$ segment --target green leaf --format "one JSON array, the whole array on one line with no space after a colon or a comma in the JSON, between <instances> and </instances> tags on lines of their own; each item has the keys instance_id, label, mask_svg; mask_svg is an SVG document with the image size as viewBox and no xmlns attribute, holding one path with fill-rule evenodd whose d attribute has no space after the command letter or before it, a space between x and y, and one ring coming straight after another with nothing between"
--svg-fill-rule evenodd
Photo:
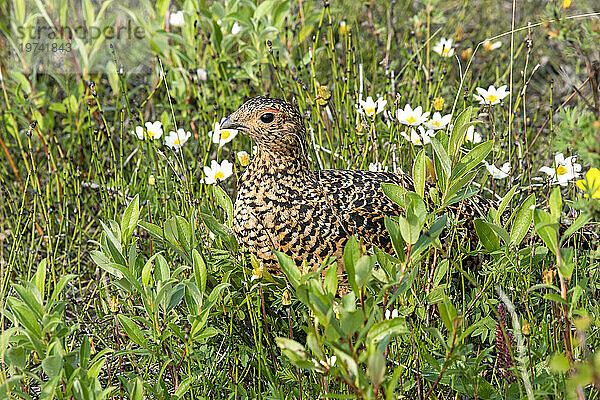
<instances>
[{"instance_id":1,"label":"green leaf","mask_svg":"<svg viewBox=\"0 0 600 400\"><path fill-rule=\"evenodd\" d=\"M20 369L24 369L26 365L26 357L27 355L24 348L21 346L16 346L7 349L5 355L5 360L8 364L12 366Z\"/></svg>"},{"instance_id":2,"label":"green leaf","mask_svg":"<svg viewBox=\"0 0 600 400\"><path fill-rule=\"evenodd\" d=\"M483 161L491 151L493 147L493 140L489 140L478 145L469 151L466 155L462 157L460 161L456 164L452 173L451 180L452 181L459 179L481 163L482 159Z\"/></svg>"},{"instance_id":3,"label":"green leaf","mask_svg":"<svg viewBox=\"0 0 600 400\"><path fill-rule=\"evenodd\" d=\"M60 355L51 355L53 356L48 356L42 360L42 368L44 372L47 376L51 378L59 376L62 370L63 366L63 357Z\"/></svg>"},{"instance_id":4,"label":"green leaf","mask_svg":"<svg viewBox=\"0 0 600 400\"><path fill-rule=\"evenodd\" d=\"M421 198L425 198L424 197L425 184L426 174L425 152L422 148L414 160L413 169L413 180L414 184L415 192L421 196Z\"/></svg>"},{"instance_id":5,"label":"green leaf","mask_svg":"<svg viewBox=\"0 0 600 400\"><path fill-rule=\"evenodd\" d=\"M136 195L134 199L130 203L125 210L122 216L121 221L121 234L123 242L127 244L137 224L139 217L140 212L139 205L139 195Z\"/></svg>"},{"instance_id":6,"label":"green leaf","mask_svg":"<svg viewBox=\"0 0 600 400\"><path fill-rule=\"evenodd\" d=\"M494 232L490 226L489 222L479 218L474 220L474 226L477 234L480 240L484 247L488 252L492 252L498 250L500 247L500 243Z\"/></svg>"},{"instance_id":7,"label":"green leaf","mask_svg":"<svg viewBox=\"0 0 600 400\"><path fill-rule=\"evenodd\" d=\"M536 202L535 195L531 193L515 212L515 216L510 235L511 243L515 245L519 245L526 235L530 228L534 212L533 208Z\"/></svg>"},{"instance_id":8,"label":"green leaf","mask_svg":"<svg viewBox=\"0 0 600 400\"><path fill-rule=\"evenodd\" d=\"M47 258L44 258L40 263L33 278L33 282L37 288L40 295L42 304L45 296L46 271L47 263Z\"/></svg>"},{"instance_id":9,"label":"green leaf","mask_svg":"<svg viewBox=\"0 0 600 400\"><path fill-rule=\"evenodd\" d=\"M189 377L180 382L179 385L176 391L175 392L175 396L182 398L189 390L190 388L191 378Z\"/></svg>"},{"instance_id":10,"label":"green leaf","mask_svg":"<svg viewBox=\"0 0 600 400\"><path fill-rule=\"evenodd\" d=\"M83 369L87 369L87 366L90 358L91 352L91 348L89 338L87 335L83 335L81 340L81 344L79 350L79 363L81 368Z\"/></svg>"},{"instance_id":11,"label":"green leaf","mask_svg":"<svg viewBox=\"0 0 600 400\"><path fill-rule=\"evenodd\" d=\"M494 217L494 224L499 225L500 225L501 221L501 216L505 210L512 199L518 187L519 186L513 186L511 189L503 198Z\"/></svg>"},{"instance_id":12,"label":"green leaf","mask_svg":"<svg viewBox=\"0 0 600 400\"><path fill-rule=\"evenodd\" d=\"M440 317L443 323L450 334L455 331L455 321L458 315L456 309L447 296L444 296L444 300L437 304Z\"/></svg>"},{"instance_id":13,"label":"green leaf","mask_svg":"<svg viewBox=\"0 0 600 400\"><path fill-rule=\"evenodd\" d=\"M592 219L592 214L588 212L584 211L577 218L569 227L564 233L561 239L561 242L569 238L569 237L580 229Z\"/></svg>"},{"instance_id":14,"label":"green leaf","mask_svg":"<svg viewBox=\"0 0 600 400\"><path fill-rule=\"evenodd\" d=\"M150 257L143 267L141 276L142 280L142 284L145 286L148 286L150 280L153 260L161 253L159 252Z\"/></svg>"},{"instance_id":15,"label":"green leaf","mask_svg":"<svg viewBox=\"0 0 600 400\"><path fill-rule=\"evenodd\" d=\"M56 285L54 289L49 302L53 302L57 300L59 295L61 294L68 282L69 282L75 278L76 278L76 275L72 274L68 274L68 275L63 276Z\"/></svg>"},{"instance_id":16,"label":"green leaf","mask_svg":"<svg viewBox=\"0 0 600 400\"><path fill-rule=\"evenodd\" d=\"M145 347L146 343L146 340L142 332L138 326L130 318L120 313L117 317L121 325L124 329L130 339L134 342L141 347Z\"/></svg>"},{"instance_id":17,"label":"green leaf","mask_svg":"<svg viewBox=\"0 0 600 400\"><path fill-rule=\"evenodd\" d=\"M401 186L389 183L382 183L381 186L382 190L387 197L395 203L405 209L405 197L407 190Z\"/></svg>"},{"instance_id":18,"label":"green leaf","mask_svg":"<svg viewBox=\"0 0 600 400\"><path fill-rule=\"evenodd\" d=\"M294 289L297 289L300 284L301 273L294 261L289 256L282 252L277 251L273 250L276 256L283 271Z\"/></svg>"},{"instance_id":19,"label":"green leaf","mask_svg":"<svg viewBox=\"0 0 600 400\"><path fill-rule=\"evenodd\" d=\"M375 344L380 341L387 337L391 337L402 334L408 334L409 330L403 317L399 317L382 321L374 324L370 329L367 335L367 342L371 345Z\"/></svg>"},{"instance_id":20,"label":"green leaf","mask_svg":"<svg viewBox=\"0 0 600 400\"><path fill-rule=\"evenodd\" d=\"M230 227L232 225L233 217L233 205L232 201L222 188L216 185L211 185L213 196L215 197L217 204L225 210L227 215L227 223Z\"/></svg>"},{"instance_id":21,"label":"green leaf","mask_svg":"<svg viewBox=\"0 0 600 400\"><path fill-rule=\"evenodd\" d=\"M192 244L192 232L191 227L187 220L180 216L174 216L167 220L164 225L165 238L174 246L186 254L186 257L190 253Z\"/></svg>"},{"instance_id":22,"label":"green leaf","mask_svg":"<svg viewBox=\"0 0 600 400\"><path fill-rule=\"evenodd\" d=\"M143 400L144 398L144 383L140 376L137 376L132 388L131 387L130 400Z\"/></svg>"},{"instance_id":23,"label":"green leaf","mask_svg":"<svg viewBox=\"0 0 600 400\"><path fill-rule=\"evenodd\" d=\"M369 282L376 259L375 256L365 256L360 257L356 264L355 271L355 276L356 284L360 289Z\"/></svg>"},{"instance_id":24,"label":"green leaf","mask_svg":"<svg viewBox=\"0 0 600 400\"><path fill-rule=\"evenodd\" d=\"M360 256L360 253L357 240L353 235L348 241L345 246L343 254L344 264L346 271L348 279L349 284L353 291L358 297L359 291L358 286L356 282L355 269L356 264Z\"/></svg>"},{"instance_id":25,"label":"green leaf","mask_svg":"<svg viewBox=\"0 0 600 400\"><path fill-rule=\"evenodd\" d=\"M385 221L384 219L386 229L390 236L393 247L399 259L403 261L405 257L404 247L404 243L402 237L398 224L388 216L385 216Z\"/></svg>"},{"instance_id":26,"label":"green leaf","mask_svg":"<svg viewBox=\"0 0 600 400\"><path fill-rule=\"evenodd\" d=\"M204 293L206 289L207 275L207 270L206 265L203 258L197 250L193 249L192 253L193 263L193 268L195 281L197 286L200 291L200 293Z\"/></svg>"},{"instance_id":27,"label":"green leaf","mask_svg":"<svg viewBox=\"0 0 600 400\"><path fill-rule=\"evenodd\" d=\"M330 265L325 275L324 282L324 287L325 291L333 296L337 293L338 286L337 264L332 264L334 265Z\"/></svg>"},{"instance_id":28,"label":"green leaf","mask_svg":"<svg viewBox=\"0 0 600 400\"><path fill-rule=\"evenodd\" d=\"M367 371L372 383L375 388L378 388L382 383L385 376L386 360L382 352L378 351L377 349L373 349L371 353L368 358L367 367Z\"/></svg>"},{"instance_id":29,"label":"green leaf","mask_svg":"<svg viewBox=\"0 0 600 400\"><path fill-rule=\"evenodd\" d=\"M549 200L549 206L551 215L555 218L556 221L560 221L561 212L562 208L562 197L560 189L557 185L552 191Z\"/></svg>"},{"instance_id":30,"label":"green leaf","mask_svg":"<svg viewBox=\"0 0 600 400\"><path fill-rule=\"evenodd\" d=\"M451 175L451 161L446 151L440 142L435 137L431 137L431 142L435 155L437 156L436 159L441 167L443 172L443 177L438 175L438 179L443 179L444 180Z\"/></svg>"},{"instance_id":31,"label":"green leaf","mask_svg":"<svg viewBox=\"0 0 600 400\"><path fill-rule=\"evenodd\" d=\"M454 158L460 149L464 140L466 133L467 129L471 123L470 124L473 109L472 105L461 112L456 119L449 139L447 152L452 155L452 158Z\"/></svg>"},{"instance_id":32,"label":"green leaf","mask_svg":"<svg viewBox=\"0 0 600 400\"><path fill-rule=\"evenodd\" d=\"M539 209L534 209L534 226L536 232L544 242L547 247L556 255L557 254L558 244L557 238L558 232L558 225L555 221L554 217L546 211Z\"/></svg>"}]
</instances>

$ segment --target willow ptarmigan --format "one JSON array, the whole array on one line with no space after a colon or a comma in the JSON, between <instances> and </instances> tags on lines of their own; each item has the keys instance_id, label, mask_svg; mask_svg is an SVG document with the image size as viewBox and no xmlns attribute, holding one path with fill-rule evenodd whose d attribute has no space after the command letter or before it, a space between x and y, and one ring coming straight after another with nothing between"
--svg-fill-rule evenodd
<instances>
[{"instance_id":1,"label":"willow ptarmigan","mask_svg":"<svg viewBox=\"0 0 600 400\"><path fill-rule=\"evenodd\" d=\"M409 177L390 173L348 170L312 170L306 156L305 128L300 114L295 107L279 99L264 97L250 99L224 121L221 128L235 128L248 135L258 144L257 154L242 177L234 207L234 230L240 244L246 247L272 272L279 272L279 265L272 250L278 250L292 257L299 266L306 260L309 267L316 268L329 256L335 256L340 261L345 243L353 234L367 245L375 245L388 252L392 251L391 241L384 225L384 215L399 215L402 209L386 197L380 187L381 183L387 182L401 185L406 188L412 186Z\"/></svg>"}]
</instances>

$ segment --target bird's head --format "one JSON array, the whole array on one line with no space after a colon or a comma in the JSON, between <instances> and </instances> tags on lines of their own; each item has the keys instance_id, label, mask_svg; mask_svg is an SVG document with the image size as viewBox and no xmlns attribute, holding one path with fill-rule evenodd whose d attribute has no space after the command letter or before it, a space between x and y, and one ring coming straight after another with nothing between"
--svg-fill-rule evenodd
<instances>
[{"instance_id":1,"label":"bird's head","mask_svg":"<svg viewBox=\"0 0 600 400\"><path fill-rule=\"evenodd\" d=\"M248 135L262 147L270 152L296 155L303 150L305 135L305 129L302 117L297 108L282 100L268 97L257 97L247 101L236 111L229 116L220 126L224 129L236 129Z\"/></svg>"}]
</instances>

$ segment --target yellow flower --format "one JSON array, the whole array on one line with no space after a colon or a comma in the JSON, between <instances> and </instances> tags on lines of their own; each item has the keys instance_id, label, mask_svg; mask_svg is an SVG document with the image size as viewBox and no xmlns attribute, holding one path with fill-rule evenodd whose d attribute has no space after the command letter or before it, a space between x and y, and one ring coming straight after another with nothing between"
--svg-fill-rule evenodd
<instances>
[{"instance_id":1,"label":"yellow flower","mask_svg":"<svg viewBox=\"0 0 600 400\"><path fill-rule=\"evenodd\" d=\"M240 162L240 165L245 167L245 166L249 165L250 161L250 155L245 151L238 151L237 154L238 161Z\"/></svg>"},{"instance_id":2,"label":"yellow flower","mask_svg":"<svg viewBox=\"0 0 600 400\"><path fill-rule=\"evenodd\" d=\"M600 170L596 168L591 168L586 174L584 179L578 180L576 184L581 190L585 191L584 197L588 198L590 192L593 199L600 199Z\"/></svg>"},{"instance_id":3,"label":"yellow flower","mask_svg":"<svg viewBox=\"0 0 600 400\"><path fill-rule=\"evenodd\" d=\"M572 0L563 0L562 7L565 9L570 8L572 4Z\"/></svg>"},{"instance_id":4,"label":"yellow flower","mask_svg":"<svg viewBox=\"0 0 600 400\"><path fill-rule=\"evenodd\" d=\"M444 98L440 97L436 97L433 102L434 109L437 111L442 111L445 102Z\"/></svg>"}]
</instances>

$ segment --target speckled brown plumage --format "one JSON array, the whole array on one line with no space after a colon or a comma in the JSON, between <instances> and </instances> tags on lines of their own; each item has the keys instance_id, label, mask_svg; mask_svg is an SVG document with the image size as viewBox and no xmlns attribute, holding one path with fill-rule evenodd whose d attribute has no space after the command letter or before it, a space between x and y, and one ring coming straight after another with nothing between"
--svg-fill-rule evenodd
<instances>
[{"instance_id":1,"label":"speckled brown plumage","mask_svg":"<svg viewBox=\"0 0 600 400\"><path fill-rule=\"evenodd\" d=\"M281 100L264 97L259 97L247 101L222 124L223 128L235 128L249 135L258 145L258 151L251 164L242 176L234 208L234 230L240 244L254 253L264 266L273 272L279 271L279 266L272 250L281 251L291 256L299 266L305 261L310 268L316 268L329 256L336 256L340 261L344 246L349 237L354 235L368 245L375 245L388 252L392 251L391 241L384 225L384 215L399 215L402 209L386 197L381 190L381 183L388 182L408 188L412 186L409 177L392 173L348 170L312 170L305 154L305 130L302 118L296 108Z\"/></svg>"}]
</instances>

